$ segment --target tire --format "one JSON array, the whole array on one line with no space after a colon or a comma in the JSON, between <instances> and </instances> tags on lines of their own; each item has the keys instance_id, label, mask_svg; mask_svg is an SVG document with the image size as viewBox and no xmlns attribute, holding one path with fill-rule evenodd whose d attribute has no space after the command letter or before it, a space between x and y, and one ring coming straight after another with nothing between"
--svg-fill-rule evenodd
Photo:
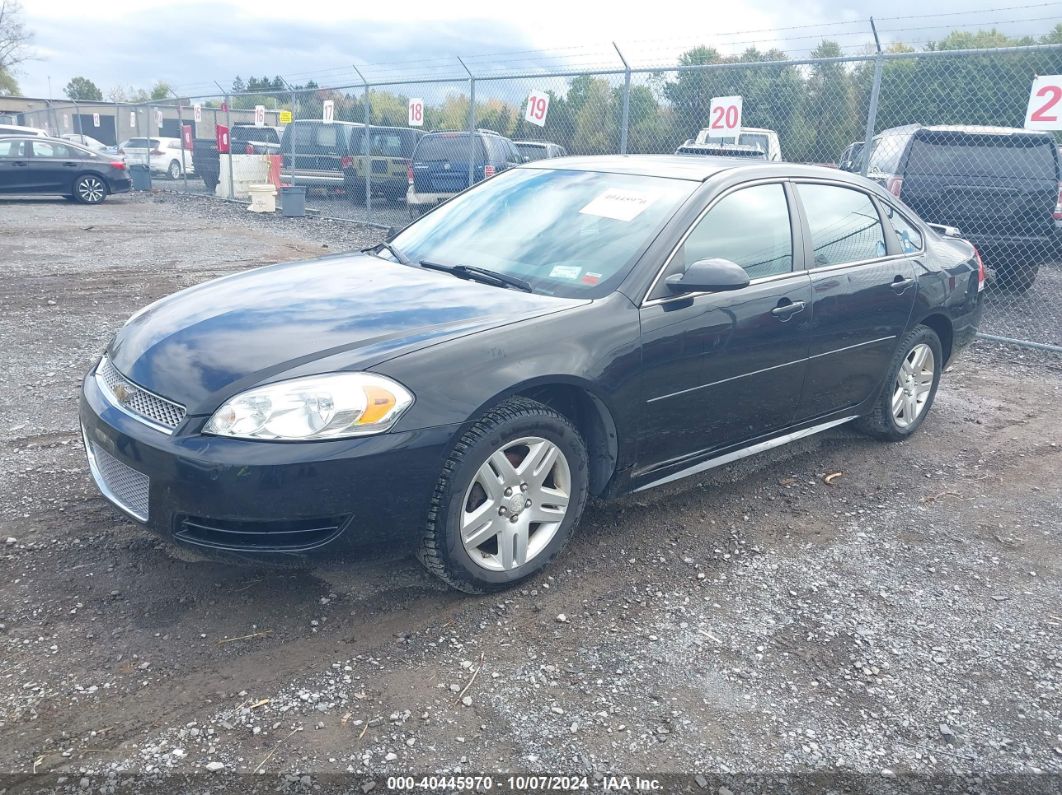
<instances>
[{"instance_id":1,"label":"tire","mask_svg":"<svg viewBox=\"0 0 1062 795\"><path fill-rule=\"evenodd\" d=\"M95 174L83 174L74 181L74 198L78 203L93 205L103 202L108 195L109 191L106 181L101 177Z\"/></svg>"},{"instance_id":2,"label":"tire","mask_svg":"<svg viewBox=\"0 0 1062 795\"><path fill-rule=\"evenodd\" d=\"M915 433L924 421L932 406L939 383L944 363L940 341L936 333L926 326L918 325L902 338L890 363L884 385L872 412L856 421L856 427L867 434L888 441L901 441ZM928 357L922 356L927 348L929 353ZM927 368L931 368L931 374L927 374Z\"/></svg>"},{"instance_id":3,"label":"tire","mask_svg":"<svg viewBox=\"0 0 1062 795\"><path fill-rule=\"evenodd\" d=\"M433 494L427 524L416 554L427 570L461 592L483 594L510 588L545 568L566 546L583 512L588 494L588 460L585 444L577 429L567 418L545 405L526 398L510 398L492 409L463 434L447 458ZM535 466L548 455L554 457L536 474ZM560 522L538 521L539 517L560 517ZM485 484L495 493L493 497L486 491Z\"/></svg>"},{"instance_id":4,"label":"tire","mask_svg":"<svg viewBox=\"0 0 1062 795\"><path fill-rule=\"evenodd\" d=\"M1035 282L1039 272L1040 264L1036 263L1009 261L998 266L995 274L997 282L1002 289L1017 293L1023 293L1029 290Z\"/></svg>"},{"instance_id":5,"label":"tire","mask_svg":"<svg viewBox=\"0 0 1062 795\"><path fill-rule=\"evenodd\" d=\"M202 178L205 186L210 193L214 193L219 182L218 177L214 176L204 175Z\"/></svg>"},{"instance_id":6,"label":"tire","mask_svg":"<svg viewBox=\"0 0 1062 795\"><path fill-rule=\"evenodd\" d=\"M180 162L174 159L169 165L167 172L170 179L176 181L182 176L182 170Z\"/></svg>"}]
</instances>

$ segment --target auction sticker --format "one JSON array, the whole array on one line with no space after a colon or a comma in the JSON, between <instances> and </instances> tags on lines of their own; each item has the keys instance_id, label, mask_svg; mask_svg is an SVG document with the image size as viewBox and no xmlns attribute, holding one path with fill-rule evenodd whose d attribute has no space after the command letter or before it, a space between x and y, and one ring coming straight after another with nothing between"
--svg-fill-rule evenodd
<instances>
[{"instance_id":1,"label":"auction sticker","mask_svg":"<svg viewBox=\"0 0 1062 795\"><path fill-rule=\"evenodd\" d=\"M613 189L602 193L581 209L580 213L627 222L631 221L652 204L653 198L646 194L635 191L617 189Z\"/></svg>"},{"instance_id":2,"label":"auction sticker","mask_svg":"<svg viewBox=\"0 0 1062 795\"><path fill-rule=\"evenodd\" d=\"M578 278L581 272L581 268L577 266L561 265L555 265L549 273L550 278L574 280Z\"/></svg>"}]
</instances>

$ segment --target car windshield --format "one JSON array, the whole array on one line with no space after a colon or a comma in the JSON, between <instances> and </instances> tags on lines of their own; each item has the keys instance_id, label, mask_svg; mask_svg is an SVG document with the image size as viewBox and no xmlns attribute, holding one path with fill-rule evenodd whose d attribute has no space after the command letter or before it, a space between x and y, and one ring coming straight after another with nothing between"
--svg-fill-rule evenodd
<instances>
[{"instance_id":1,"label":"car windshield","mask_svg":"<svg viewBox=\"0 0 1062 795\"><path fill-rule=\"evenodd\" d=\"M521 155L527 158L531 161L547 158L547 149L545 145L529 144L516 144L517 148Z\"/></svg>"},{"instance_id":2,"label":"car windshield","mask_svg":"<svg viewBox=\"0 0 1062 795\"><path fill-rule=\"evenodd\" d=\"M1050 179L1056 179L1056 156L1053 143L1049 137L1016 134L996 136L933 131L915 137L906 168L906 172L939 176L953 176L963 174L982 177L1025 178L1044 176Z\"/></svg>"},{"instance_id":3,"label":"car windshield","mask_svg":"<svg viewBox=\"0 0 1062 795\"><path fill-rule=\"evenodd\" d=\"M636 175L526 168L510 170L451 200L401 232L392 244L414 263L423 261L485 268L526 280L537 293L567 297L597 297L611 292L665 223L699 184L691 181Z\"/></svg>"}]
</instances>

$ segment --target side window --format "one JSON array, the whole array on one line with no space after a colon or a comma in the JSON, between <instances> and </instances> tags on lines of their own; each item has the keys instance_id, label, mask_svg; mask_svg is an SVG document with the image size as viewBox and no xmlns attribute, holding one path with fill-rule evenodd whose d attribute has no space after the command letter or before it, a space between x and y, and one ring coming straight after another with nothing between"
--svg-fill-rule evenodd
<instances>
[{"instance_id":1,"label":"side window","mask_svg":"<svg viewBox=\"0 0 1062 795\"><path fill-rule=\"evenodd\" d=\"M851 263L883 257L887 252L883 229L876 208L868 195L857 190L830 185L800 184L798 189L807 217L815 259L808 267L815 268Z\"/></svg>"},{"instance_id":2,"label":"side window","mask_svg":"<svg viewBox=\"0 0 1062 795\"><path fill-rule=\"evenodd\" d=\"M887 203L883 203L884 211L897 235L903 253L915 253L922 249L923 238L921 232L893 207Z\"/></svg>"},{"instance_id":3,"label":"side window","mask_svg":"<svg viewBox=\"0 0 1062 795\"><path fill-rule=\"evenodd\" d=\"M56 143L44 141L34 141L32 144L33 157L61 158L73 157L71 147Z\"/></svg>"},{"instance_id":4,"label":"side window","mask_svg":"<svg viewBox=\"0 0 1062 795\"><path fill-rule=\"evenodd\" d=\"M744 268L753 279L792 271L793 247L788 204L783 186L779 184L767 184L739 190L723 198L703 217L686 239L676 256L684 268L696 261L711 258L729 259Z\"/></svg>"},{"instance_id":5,"label":"side window","mask_svg":"<svg viewBox=\"0 0 1062 795\"><path fill-rule=\"evenodd\" d=\"M0 138L0 157L8 157L15 158L24 156L25 148L25 142L18 140Z\"/></svg>"},{"instance_id":6,"label":"side window","mask_svg":"<svg viewBox=\"0 0 1062 795\"><path fill-rule=\"evenodd\" d=\"M868 172L880 174L898 174L901 156L910 138L910 134L883 133L873 140L868 166Z\"/></svg>"}]
</instances>

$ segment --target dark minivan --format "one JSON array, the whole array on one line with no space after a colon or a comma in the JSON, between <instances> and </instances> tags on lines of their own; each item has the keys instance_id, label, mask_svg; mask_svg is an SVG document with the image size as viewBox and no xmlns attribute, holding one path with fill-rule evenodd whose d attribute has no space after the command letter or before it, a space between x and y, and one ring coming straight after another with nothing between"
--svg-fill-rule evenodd
<instances>
[{"instance_id":1,"label":"dark minivan","mask_svg":"<svg viewBox=\"0 0 1062 795\"><path fill-rule=\"evenodd\" d=\"M347 154L348 138L352 130L361 126L348 122L326 122L319 120L295 120L284 129L280 149L283 159L282 180L288 184L315 187L341 187L345 184L341 159Z\"/></svg>"},{"instance_id":2,"label":"dark minivan","mask_svg":"<svg viewBox=\"0 0 1062 795\"><path fill-rule=\"evenodd\" d=\"M381 194L390 201L397 203L404 199L408 185L409 173L414 151L424 132L411 128L376 126L369 126L369 137L371 168L370 186L374 194ZM348 132L346 152L341 158L344 182L353 201L359 203L365 201L366 174L365 157L365 125L356 125Z\"/></svg>"},{"instance_id":3,"label":"dark minivan","mask_svg":"<svg viewBox=\"0 0 1062 795\"><path fill-rule=\"evenodd\" d=\"M1055 218L1062 218L1059 154L1051 134L1004 127L911 125L885 130L874 138L869 160L868 175L905 202L928 222L956 227L977 247L1003 287L1018 291L1025 291L1034 283L1041 263L1056 261L1059 254L1055 231Z\"/></svg>"},{"instance_id":4,"label":"dark minivan","mask_svg":"<svg viewBox=\"0 0 1062 795\"><path fill-rule=\"evenodd\" d=\"M426 134L419 142L414 153L406 200L411 217L415 218L475 183L522 163L523 157L511 140L489 130L478 130L475 134L459 131L443 131Z\"/></svg>"}]
</instances>

